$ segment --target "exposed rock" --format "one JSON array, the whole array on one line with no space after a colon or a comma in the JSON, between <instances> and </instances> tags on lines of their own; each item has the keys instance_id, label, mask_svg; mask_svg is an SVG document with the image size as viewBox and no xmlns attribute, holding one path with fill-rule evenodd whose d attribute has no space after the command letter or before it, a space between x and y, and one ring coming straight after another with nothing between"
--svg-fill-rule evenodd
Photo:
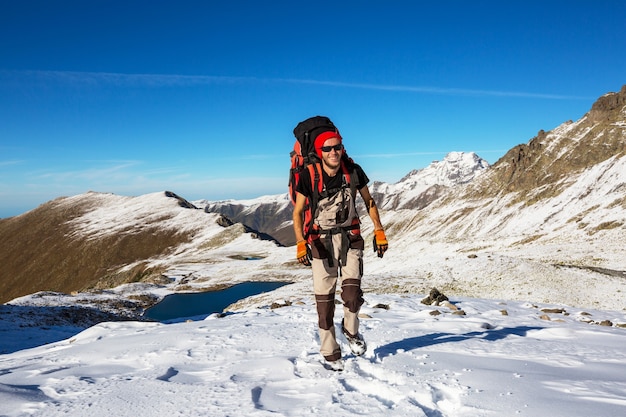
<instances>
[{"instance_id":1,"label":"exposed rock","mask_svg":"<svg viewBox=\"0 0 626 417\"><path fill-rule=\"evenodd\" d=\"M520 198L527 198L531 194L535 200L558 193L559 181L567 176L595 165L615 155L623 154L626 148L624 137L626 133L623 110L626 105L626 85L618 93L609 93L599 98L585 116L576 122L569 121L549 132L541 130L528 143L517 145L491 166L487 173L477 178L470 188L472 197L479 195L495 195L515 192L519 192Z\"/></svg>"},{"instance_id":2,"label":"exposed rock","mask_svg":"<svg viewBox=\"0 0 626 417\"><path fill-rule=\"evenodd\" d=\"M234 223L233 221L226 216L225 215L221 215L216 221L217 224L224 228L232 226Z\"/></svg>"},{"instance_id":3,"label":"exposed rock","mask_svg":"<svg viewBox=\"0 0 626 417\"><path fill-rule=\"evenodd\" d=\"M561 308L544 308L540 310L545 313L556 314L561 314L565 313L565 309Z\"/></svg>"},{"instance_id":4,"label":"exposed rock","mask_svg":"<svg viewBox=\"0 0 626 417\"><path fill-rule=\"evenodd\" d=\"M295 244L295 236L293 232L293 228L290 222L292 218L292 208L290 203L283 201L263 202L249 206L240 203L236 201L222 201L207 204L204 210L209 213L219 213L231 221L244 224L252 230L258 231L259 236L272 236L270 240L274 240L285 246Z\"/></svg>"},{"instance_id":5,"label":"exposed rock","mask_svg":"<svg viewBox=\"0 0 626 417\"><path fill-rule=\"evenodd\" d=\"M278 245L282 245L278 241L271 236L265 233L260 232L244 224L238 223L240 222L235 222L225 215L221 215L215 222L222 227L227 228L237 224L242 228L243 233L247 233L254 239L265 240L274 242Z\"/></svg>"},{"instance_id":6,"label":"exposed rock","mask_svg":"<svg viewBox=\"0 0 626 417\"><path fill-rule=\"evenodd\" d=\"M177 199L179 202L179 206L184 207L182 208L197 209L199 208L185 199L170 191L165 191L165 196L168 197Z\"/></svg>"},{"instance_id":7,"label":"exposed rock","mask_svg":"<svg viewBox=\"0 0 626 417\"><path fill-rule=\"evenodd\" d=\"M287 300L287 301L282 300L282 301L273 302L270 307L270 309L274 309L290 306L293 304L291 302Z\"/></svg>"},{"instance_id":8,"label":"exposed rock","mask_svg":"<svg viewBox=\"0 0 626 417\"><path fill-rule=\"evenodd\" d=\"M614 112L621 110L626 104L626 85L624 85L619 93L608 93L598 99L592 106L589 117L598 122L611 120L614 116Z\"/></svg>"},{"instance_id":9,"label":"exposed rock","mask_svg":"<svg viewBox=\"0 0 626 417\"><path fill-rule=\"evenodd\" d=\"M441 293L438 289L434 288L430 290L430 295L422 300L421 302L426 305L438 305L444 301L448 301L448 297Z\"/></svg>"}]
</instances>

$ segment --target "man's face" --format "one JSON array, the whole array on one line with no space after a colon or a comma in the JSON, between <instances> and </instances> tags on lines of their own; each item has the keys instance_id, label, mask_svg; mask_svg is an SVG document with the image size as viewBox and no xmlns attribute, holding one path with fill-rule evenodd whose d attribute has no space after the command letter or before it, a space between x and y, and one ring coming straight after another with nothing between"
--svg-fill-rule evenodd
<instances>
[{"instance_id":1,"label":"man's face","mask_svg":"<svg viewBox=\"0 0 626 417\"><path fill-rule=\"evenodd\" d=\"M337 138L330 138L324 142L322 149L322 159L325 164L330 168L334 169L339 167L343 151L340 140ZM340 149L334 149L339 145ZM325 151L326 148L329 151Z\"/></svg>"}]
</instances>

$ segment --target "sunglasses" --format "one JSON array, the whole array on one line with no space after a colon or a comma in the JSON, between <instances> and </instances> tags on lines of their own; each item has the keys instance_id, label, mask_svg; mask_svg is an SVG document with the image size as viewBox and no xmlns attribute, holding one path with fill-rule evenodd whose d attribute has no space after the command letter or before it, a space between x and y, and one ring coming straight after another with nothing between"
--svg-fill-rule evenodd
<instances>
[{"instance_id":1,"label":"sunglasses","mask_svg":"<svg viewBox=\"0 0 626 417\"><path fill-rule=\"evenodd\" d=\"M338 152L342 150L343 149L343 145L341 144L336 144L338 145L330 146L322 146L321 149L322 151L327 153L334 149L334 150Z\"/></svg>"}]
</instances>

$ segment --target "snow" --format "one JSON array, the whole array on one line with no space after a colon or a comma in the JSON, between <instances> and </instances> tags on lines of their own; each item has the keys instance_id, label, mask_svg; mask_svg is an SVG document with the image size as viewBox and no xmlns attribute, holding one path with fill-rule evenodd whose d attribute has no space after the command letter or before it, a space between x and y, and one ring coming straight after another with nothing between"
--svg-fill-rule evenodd
<instances>
[{"instance_id":1,"label":"snow","mask_svg":"<svg viewBox=\"0 0 626 417\"><path fill-rule=\"evenodd\" d=\"M381 208L405 208L407 203L417 198L431 187L435 185L442 185L448 187L452 187L467 183L482 174L489 167L488 163L473 152L449 152L442 161L434 161L426 168L412 171L397 183L391 184L377 182L371 185L371 193L380 193L386 197L379 203Z\"/></svg>"},{"instance_id":2,"label":"snow","mask_svg":"<svg viewBox=\"0 0 626 417\"><path fill-rule=\"evenodd\" d=\"M75 234L92 238L122 231L129 233L150 224L194 233L194 239L161 258L150 259L147 266L164 265L169 284L133 283L109 290L73 294L39 293L17 299L0 307L0 380L0 417L43 416L294 416L421 416L434 417L495 416L610 417L622 415L626 402L626 279L623 252L625 234L623 198L626 158L613 158L569 180L568 189L539 205L506 207L508 201L471 202L429 207L421 213L405 210L382 213L391 246L383 260L366 250L362 328L369 349L363 357L353 357L340 336L347 368L342 372L327 371L321 364L310 272L294 260L294 250L250 237L235 225L224 229L214 222L220 216L178 206L178 200L156 193L134 198L92 193L65 200L70 206L89 200L94 208L72 222ZM102 307L107 301L148 294L159 297L181 290L200 290L249 281L279 281L292 283L271 292L242 300L230 306L224 315L213 314L160 323L137 321L103 321L93 327L59 320L67 306ZM450 297L451 304L431 307L420 302L434 286ZM362 231L367 243L371 241L371 222L364 218ZM471 204L477 205L471 217L454 220ZM599 222L614 222L621 227L597 228ZM335 320L338 326L342 316L339 308Z\"/></svg>"},{"instance_id":3,"label":"snow","mask_svg":"<svg viewBox=\"0 0 626 417\"><path fill-rule=\"evenodd\" d=\"M293 296L292 305L273 309L262 303L226 313L166 323L128 322L104 322L61 341L0 356L0 415L5 416L189 416L309 416L330 415L339 417L357 415L380 416L613 416L622 415L626 401L626 330L585 322L603 319L626 321L624 313L565 308L563 313L544 313L544 306L527 303L465 298L453 299L449 307L421 305L419 295L366 295L361 330L369 345L364 357L349 355L346 342L340 338L347 367L342 373L325 370L318 354L315 308L311 296ZM2 339L20 337L20 330L2 330ZM467 315L454 315L454 308L462 309Z\"/></svg>"}]
</instances>

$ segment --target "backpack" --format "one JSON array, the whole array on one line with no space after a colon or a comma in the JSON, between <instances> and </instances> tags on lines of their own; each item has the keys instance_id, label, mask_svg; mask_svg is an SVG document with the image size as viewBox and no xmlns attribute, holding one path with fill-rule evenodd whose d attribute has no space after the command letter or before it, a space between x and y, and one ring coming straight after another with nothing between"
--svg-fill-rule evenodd
<instances>
[{"instance_id":1,"label":"backpack","mask_svg":"<svg viewBox=\"0 0 626 417\"><path fill-rule=\"evenodd\" d=\"M314 215L320 198L324 193L322 177L322 165L314 147L314 139L321 133L327 131L339 131L328 117L320 116L315 116L301 122L295 127L293 132L296 139L293 148L290 153L291 163L289 178L289 196L291 203L295 205L297 185L304 170L309 170L313 191L312 196L307 199L304 210L304 220L303 225L304 238L308 239L314 227ZM342 170L347 183L355 195L355 184L351 181L346 162L353 163L352 159L348 157L345 148L342 157Z\"/></svg>"}]
</instances>

